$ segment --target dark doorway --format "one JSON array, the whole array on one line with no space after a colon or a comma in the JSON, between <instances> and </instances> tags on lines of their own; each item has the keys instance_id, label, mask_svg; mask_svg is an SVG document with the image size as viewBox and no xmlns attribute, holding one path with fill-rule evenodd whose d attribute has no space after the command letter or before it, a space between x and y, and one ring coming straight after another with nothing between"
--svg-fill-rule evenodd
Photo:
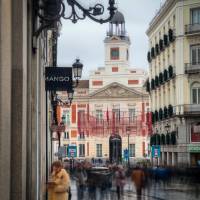
<instances>
[{"instance_id":1,"label":"dark doorway","mask_svg":"<svg viewBox=\"0 0 200 200\"><path fill-rule=\"evenodd\" d=\"M122 157L122 143L121 136L120 136L116 134L111 136L110 135L109 144L109 158L111 163L121 163Z\"/></svg>"}]
</instances>

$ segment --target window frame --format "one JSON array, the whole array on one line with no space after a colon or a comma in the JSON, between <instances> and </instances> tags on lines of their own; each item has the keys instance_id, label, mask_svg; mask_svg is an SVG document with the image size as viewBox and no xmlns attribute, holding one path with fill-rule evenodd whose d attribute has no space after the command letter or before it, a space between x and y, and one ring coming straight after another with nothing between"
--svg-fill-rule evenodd
<instances>
[{"instance_id":1,"label":"window frame","mask_svg":"<svg viewBox=\"0 0 200 200\"><path fill-rule=\"evenodd\" d=\"M85 144L79 144L79 157L85 157Z\"/></svg>"},{"instance_id":2,"label":"window frame","mask_svg":"<svg viewBox=\"0 0 200 200\"><path fill-rule=\"evenodd\" d=\"M101 156L102 158L102 144L96 144L96 157L100 158Z\"/></svg>"},{"instance_id":3,"label":"window frame","mask_svg":"<svg viewBox=\"0 0 200 200\"><path fill-rule=\"evenodd\" d=\"M190 22L193 26L195 24L200 24L200 7L195 7L197 8L192 8L190 11ZM199 12L199 18L198 16L197 20L198 18L197 23L194 23L194 17L193 16L194 12L197 12L195 11Z\"/></svg>"},{"instance_id":4,"label":"window frame","mask_svg":"<svg viewBox=\"0 0 200 200\"><path fill-rule=\"evenodd\" d=\"M113 60L119 60L120 58L120 48L118 47L112 47L114 48L110 48L110 59ZM113 52L116 51L117 55L113 55Z\"/></svg>"},{"instance_id":5,"label":"window frame","mask_svg":"<svg viewBox=\"0 0 200 200\"><path fill-rule=\"evenodd\" d=\"M130 145L129 143L129 148L130 154L129 152L129 157L135 157L136 156L135 151L136 153L135 149L136 151L136 147L135 143L131 143ZM130 148L133 146L135 148Z\"/></svg>"}]
</instances>

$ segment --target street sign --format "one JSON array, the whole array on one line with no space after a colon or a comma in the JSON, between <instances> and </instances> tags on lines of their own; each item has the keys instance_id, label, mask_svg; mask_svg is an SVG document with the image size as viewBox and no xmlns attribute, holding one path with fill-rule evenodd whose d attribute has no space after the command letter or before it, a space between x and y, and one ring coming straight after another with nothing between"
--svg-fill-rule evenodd
<instances>
[{"instance_id":1,"label":"street sign","mask_svg":"<svg viewBox=\"0 0 200 200\"><path fill-rule=\"evenodd\" d=\"M124 158L127 160L129 156L129 152L128 149L125 149L124 152Z\"/></svg>"},{"instance_id":2,"label":"street sign","mask_svg":"<svg viewBox=\"0 0 200 200\"><path fill-rule=\"evenodd\" d=\"M152 157L156 158L160 157L160 146L158 145L153 145L152 148Z\"/></svg>"},{"instance_id":3,"label":"street sign","mask_svg":"<svg viewBox=\"0 0 200 200\"><path fill-rule=\"evenodd\" d=\"M45 90L48 91L67 91L72 90L72 84L73 86L72 77L72 67L46 67L45 70Z\"/></svg>"},{"instance_id":4,"label":"street sign","mask_svg":"<svg viewBox=\"0 0 200 200\"><path fill-rule=\"evenodd\" d=\"M73 158L77 157L77 146L73 145L69 145L68 148L68 157L71 158L72 157Z\"/></svg>"},{"instance_id":5,"label":"street sign","mask_svg":"<svg viewBox=\"0 0 200 200\"><path fill-rule=\"evenodd\" d=\"M58 148L58 157L67 157L67 147L66 146L62 146Z\"/></svg>"}]
</instances>

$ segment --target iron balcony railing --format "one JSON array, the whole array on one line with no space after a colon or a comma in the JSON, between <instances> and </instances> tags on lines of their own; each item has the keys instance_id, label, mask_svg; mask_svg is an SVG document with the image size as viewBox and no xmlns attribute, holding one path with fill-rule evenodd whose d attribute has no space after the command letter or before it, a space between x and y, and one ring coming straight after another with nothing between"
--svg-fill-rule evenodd
<instances>
[{"instance_id":1,"label":"iron balcony railing","mask_svg":"<svg viewBox=\"0 0 200 200\"><path fill-rule=\"evenodd\" d=\"M194 23L196 24L191 24L185 25L185 34L193 34L200 33L200 23Z\"/></svg>"},{"instance_id":2,"label":"iron balcony railing","mask_svg":"<svg viewBox=\"0 0 200 200\"><path fill-rule=\"evenodd\" d=\"M200 115L200 104L185 104L181 105L178 105L173 107L173 113L178 116L181 115Z\"/></svg>"},{"instance_id":3,"label":"iron balcony railing","mask_svg":"<svg viewBox=\"0 0 200 200\"><path fill-rule=\"evenodd\" d=\"M185 73L187 74L200 73L200 62L198 63L186 63L185 66Z\"/></svg>"}]
</instances>

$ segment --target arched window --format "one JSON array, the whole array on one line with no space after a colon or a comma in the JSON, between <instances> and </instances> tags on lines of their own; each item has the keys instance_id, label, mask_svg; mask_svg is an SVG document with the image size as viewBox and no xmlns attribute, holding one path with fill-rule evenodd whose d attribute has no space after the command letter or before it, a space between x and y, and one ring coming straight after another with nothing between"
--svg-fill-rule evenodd
<instances>
[{"instance_id":1,"label":"arched window","mask_svg":"<svg viewBox=\"0 0 200 200\"><path fill-rule=\"evenodd\" d=\"M194 104L200 104L200 83L198 82L196 82L192 84L191 91L191 103Z\"/></svg>"}]
</instances>

